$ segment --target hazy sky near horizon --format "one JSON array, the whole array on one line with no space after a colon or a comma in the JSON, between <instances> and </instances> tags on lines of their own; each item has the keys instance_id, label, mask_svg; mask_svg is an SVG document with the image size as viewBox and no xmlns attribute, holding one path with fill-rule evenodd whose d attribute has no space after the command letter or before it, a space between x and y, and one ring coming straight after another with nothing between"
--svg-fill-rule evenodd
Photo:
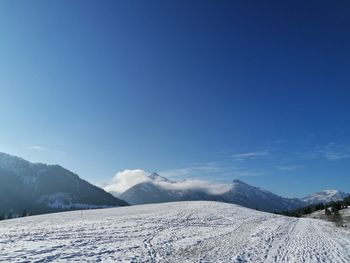
<instances>
[{"instance_id":1,"label":"hazy sky near horizon","mask_svg":"<svg viewBox=\"0 0 350 263\"><path fill-rule=\"evenodd\" d=\"M228 182L239 179L286 196L299 196L326 188L335 188L350 192L350 2L343 1L168 1L0 1L0 151L20 156L35 162L58 163L94 183L109 182L118 171L126 169L142 169L150 172L155 171L174 179L194 178L220 182Z\"/></svg>"}]
</instances>

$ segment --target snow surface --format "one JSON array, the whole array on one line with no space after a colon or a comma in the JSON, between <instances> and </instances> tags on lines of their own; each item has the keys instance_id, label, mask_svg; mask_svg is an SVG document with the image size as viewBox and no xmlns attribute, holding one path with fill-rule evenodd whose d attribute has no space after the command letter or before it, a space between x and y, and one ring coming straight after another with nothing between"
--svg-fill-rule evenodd
<instances>
[{"instance_id":1,"label":"snow surface","mask_svg":"<svg viewBox=\"0 0 350 263\"><path fill-rule=\"evenodd\" d=\"M86 262L250 262L350 262L350 232L345 229L336 227L331 223L313 219L296 219L257 211L226 203L197 201L198 202L179 202L83 211L75 211L0 221L0 262L26 262L30 261L45 262L65 262L69 261Z\"/></svg>"},{"instance_id":2,"label":"snow surface","mask_svg":"<svg viewBox=\"0 0 350 263\"><path fill-rule=\"evenodd\" d=\"M338 224L339 224L343 227L349 228L349 232L350 230L350 207L348 207L345 209L339 210L340 218ZM325 211L324 209L322 210L316 211L310 214L306 215L304 215L304 217L309 218L320 219L328 221L332 221L333 218L325 215Z\"/></svg>"}]
</instances>

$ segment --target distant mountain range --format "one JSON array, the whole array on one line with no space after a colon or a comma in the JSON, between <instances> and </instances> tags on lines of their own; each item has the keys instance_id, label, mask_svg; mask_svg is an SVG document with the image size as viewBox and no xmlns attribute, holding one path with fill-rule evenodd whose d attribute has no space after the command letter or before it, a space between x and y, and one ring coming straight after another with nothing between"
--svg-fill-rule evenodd
<instances>
[{"instance_id":1,"label":"distant mountain range","mask_svg":"<svg viewBox=\"0 0 350 263\"><path fill-rule=\"evenodd\" d=\"M240 205L251 208L269 212L291 210L315 203L334 201L345 198L349 194L335 190L325 190L300 199L294 198L284 198L261 188L252 186L236 179L230 184L216 189L207 185L191 184L191 180L172 181L155 173L149 174L146 182L136 184L122 193L115 196L83 180L76 174L58 165L48 165L40 163L31 163L21 158L2 153L0 153L0 215L7 214L21 215L24 211L35 214L81 209L101 208L141 204L201 200L226 202Z\"/></svg>"},{"instance_id":2,"label":"distant mountain range","mask_svg":"<svg viewBox=\"0 0 350 263\"><path fill-rule=\"evenodd\" d=\"M150 180L146 182L140 183L133 186L120 195L118 197L132 205L152 203L158 203L176 201L183 201L204 200L219 201L237 204L250 208L271 212L287 211L306 206L310 204L340 200L349 195L335 190L328 190L314 194L304 198L284 198L261 188L252 186L238 180L234 180L232 184L228 185L227 189L221 193L212 194L207 189L199 188L190 188L182 189L176 186L179 182L171 181L155 173L149 175Z\"/></svg>"},{"instance_id":3,"label":"distant mountain range","mask_svg":"<svg viewBox=\"0 0 350 263\"><path fill-rule=\"evenodd\" d=\"M83 180L77 175L66 169L58 165L49 165L38 163L31 163L21 158L2 153L0 153L0 214L8 214L21 215L23 211L36 214L59 211L82 209L124 206L128 205L126 202L119 199L99 188Z\"/></svg>"},{"instance_id":4,"label":"distant mountain range","mask_svg":"<svg viewBox=\"0 0 350 263\"><path fill-rule=\"evenodd\" d=\"M325 190L323 191L317 192L301 199L303 201L308 204L327 203L332 201L336 201L341 200L350 195L347 193L336 190Z\"/></svg>"}]
</instances>

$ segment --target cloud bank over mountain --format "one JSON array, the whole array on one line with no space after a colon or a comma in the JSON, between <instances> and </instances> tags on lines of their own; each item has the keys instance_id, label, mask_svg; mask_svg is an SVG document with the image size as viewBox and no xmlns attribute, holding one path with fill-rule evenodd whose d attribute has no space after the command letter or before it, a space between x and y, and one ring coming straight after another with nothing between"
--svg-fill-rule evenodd
<instances>
[{"instance_id":1,"label":"cloud bank over mountain","mask_svg":"<svg viewBox=\"0 0 350 263\"><path fill-rule=\"evenodd\" d=\"M140 183L146 182L152 180L147 176L150 174L140 169L128 170L128 169L117 173L110 183L105 186L104 189L105 191L113 193L115 195L119 195L124 192L131 187Z\"/></svg>"},{"instance_id":2,"label":"cloud bank over mountain","mask_svg":"<svg viewBox=\"0 0 350 263\"><path fill-rule=\"evenodd\" d=\"M155 173L150 173L140 169L136 169L134 170L126 170L117 173L110 183L104 186L104 190L118 196L127 190L134 186L138 184L147 182L151 182L165 189L170 190L200 190L209 194L222 194L226 192L230 189L230 186L226 184L213 183L208 181L202 180L195 180L171 181Z\"/></svg>"}]
</instances>

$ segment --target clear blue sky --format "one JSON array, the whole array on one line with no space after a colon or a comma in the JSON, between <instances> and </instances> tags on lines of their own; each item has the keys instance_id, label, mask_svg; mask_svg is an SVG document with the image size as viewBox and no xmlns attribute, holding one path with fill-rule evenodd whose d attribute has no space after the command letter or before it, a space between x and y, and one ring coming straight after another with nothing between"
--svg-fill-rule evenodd
<instances>
[{"instance_id":1,"label":"clear blue sky","mask_svg":"<svg viewBox=\"0 0 350 263\"><path fill-rule=\"evenodd\" d=\"M286 196L301 196L307 193L326 188L335 188L350 192L350 1L85 1L0 1L0 151L18 155L34 162L58 163L94 183L108 182L118 171L137 168L149 171L159 171L175 178L193 177L222 182L238 179L266 188Z\"/></svg>"}]
</instances>

